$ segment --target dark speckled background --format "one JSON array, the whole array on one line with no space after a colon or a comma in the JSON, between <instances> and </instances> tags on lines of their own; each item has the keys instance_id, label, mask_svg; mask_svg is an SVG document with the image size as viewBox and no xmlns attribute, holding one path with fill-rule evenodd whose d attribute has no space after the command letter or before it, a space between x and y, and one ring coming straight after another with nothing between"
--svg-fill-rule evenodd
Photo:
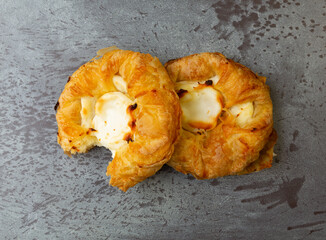
<instances>
[{"instance_id":1,"label":"dark speckled background","mask_svg":"<svg viewBox=\"0 0 326 240\"><path fill-rule=\"evenodd\" d=\"M325 88L326 64L326 0L302 1L297 0L271 1L254 0L250 1L154 1L105 1L35 1L1 1L0 14L0 74L1 78L0 113L0 239L326 239L326 92ZM54 106L69 76L81 65L94 56L97 50L114 44L121 48L150 53L159 57L163 63L170 59L204 51L218 51L249 67L254 71L267 76L274 105L274 119L279 138L275 151L277 155L273 168L258 173L244 176L234 176L205 181L198 181L165 167L157 174L124 193L108 185L109 180L105 175L106 167L111 155L109 151L103 148L92 149L88 154L68 158L56 143L56 126Z\"/></svg>"}]
</instances>

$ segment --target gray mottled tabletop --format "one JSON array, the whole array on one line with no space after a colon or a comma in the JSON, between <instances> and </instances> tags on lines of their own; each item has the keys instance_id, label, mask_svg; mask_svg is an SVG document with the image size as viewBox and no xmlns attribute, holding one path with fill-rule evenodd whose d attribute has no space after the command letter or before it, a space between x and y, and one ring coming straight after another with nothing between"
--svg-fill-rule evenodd
<instances>
[{"instance_id":1,"label":"gray mottled tabletop","mask_svg":"<svg viewBox=\"0 0 326 240\"><path fill-rule=\"evenodd\" d=\"M325 0L301 1L297 0L271 1L254 0L248 1L102 1L0 1L0 91L0 239L326 239L326 233L326 68L326 4ZM108 161L112 159L110 151L103 148L96 148L85 154L68 158L56 143L57 127L53 108L69 76L81 65L94 56L97 50L111 45L155 55L164 63L168 60L203 51L218 51L266 76L274 104L275 127L279 136L275 151L277 155L272 168L251 175L226 177L212 180L198 181L165 166L154 176L137 185L125 193L108 185L109 181L105 174Z\"/></svg>"}]
</instances>

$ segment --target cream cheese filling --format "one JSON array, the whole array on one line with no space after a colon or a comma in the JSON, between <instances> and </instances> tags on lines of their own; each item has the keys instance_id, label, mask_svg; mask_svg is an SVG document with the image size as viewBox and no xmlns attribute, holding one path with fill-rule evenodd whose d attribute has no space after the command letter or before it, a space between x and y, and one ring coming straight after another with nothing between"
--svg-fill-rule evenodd
<instances>
[{"instance_id":1,"label":"cream cheese filling","mask_svg":"<svg viewBox=\"0 0 326 240\"><path fill-rule=\"evenodd\" d=\"M122 77L118 75L114 75L112 79L113 83L117 90L123 93L127 93L127 84Z\"/></svg>"},{"instance_id":2,"label":"cream cheese filling","mask_svg":"<svg viewBox=\"0 0 326 240\"><path fill-rule=\"evenodd\" d=\"M231 107L230 110L231 113L235 118L236 123L241 127L242 127L252 118L254 111L254 109L253 102L244 102L246 103L237 104Z\"/></svg>"},{"instance_id":3,"label":"cream cheese filling","mask_svg":"<svg viewBox=\"0 0 326 240\"><path fill-rule=\"evenodd\" d=\"M125 136L131 133L131 129L128 124L132 119L128 111L128 107L134 103L131 100L121 92L111 92L105 94L98 99L95 106L95 115L92 122L93 127L96 131L95 130L94 134L98 139L100 144L105 147L111 150L115 150L119 149L122 145L127 144Z\"/></svg>"},{"instance_id":4,"label":"cream cheese filling","mask_svg":"<svg viewBox=\"0 0 326 240\"><path fill-rule=\"evenodd\" d=\"M198 82L183 81L176 83L176 90L179 96L182 113L182 124L183 128L191 132L201 132L206 130L210 130L216 127L218 118L222 110L222 97L220 93L215 89L211 86L216 84L219 80L218 75L206 81Z\"/></svg>"},{"instance_id":5,"label":"cream cheese filling","mask_svg":"<svg viewBox=\"0 0 326 240\"><path fill-rule=\"evenodd\" d=\"M113 80L117 89L122 92L110 92L103 95L97 99L93 97L81 97L81 126L85 128L90 128L94 129L89 133L97 137L99 146L103 146L111 150L114 156L116 150L117 150L127 143L130 138L132 138L131 133L132 131L129 123L132 121L130 106L134 106L134 102L123 93L122 91L126 90L126 85L124 80L120 76L116 76Z\"/></svg>"}]
</instances>

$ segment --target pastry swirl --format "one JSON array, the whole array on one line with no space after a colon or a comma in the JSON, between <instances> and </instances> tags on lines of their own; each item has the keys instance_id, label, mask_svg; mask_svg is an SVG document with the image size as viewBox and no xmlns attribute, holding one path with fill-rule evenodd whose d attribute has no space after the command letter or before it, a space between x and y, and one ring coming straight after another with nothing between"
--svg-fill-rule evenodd
<instances>
[{"instance_id":1,"label":"pastry swirl","mask_svg":"<svg viewBox=\"0 0 326 240\"><path fill-rule=\"evenodd\" d=\"M174 86L166 71L158 59L146 54L114 48L103 49L98 56L82 66L70 77L59 99L56 117L58 125L58 142L67 154L83 153L95 146L105 146L111 149L115 154L107 169L107 175L111 175L110 184L119 188L124 191L157 172L170 158L174 149L174 144L178 138L180 127L180 117L181 111L177 96L174 90ZM121 113L121 121L116 119L119 116L112 116L113 111ZM106 129L104 133L101 129Z\"/></svg>"},{"instance_id":2,"label":"pastry swirl","mask_svg":"<svg viewBox=\"0 0 326 240\"><path fill-rule=\"evenodd\" d=\"M242 174L260 170L271 166L273 155L273 150L276 140L276 133L273 129L273 108L268 86L265 84L266 78L256 74L246 67L227 58L219 53L200 53L178 59L168 61L165 66L171 79L175 84L180 100L183 113L183 121L180 139L176 145L174 154L168 164L176 170L185 174L189 173L199 179L209 179L227 175ZM210 87L211 91L216 91L218 97L205 100L207 104L200 103L194 96L200 96L199 88ZM194 121L189 112L199 115L194 128L189 128L189 125L194 126ZM199 104L196 110L191 110L191 105ZM192 94L185 98L188 92ZM215 116L216 119L207 117ZM198 119L203 119L199 124Z\"/></svg>"}]
</instances>

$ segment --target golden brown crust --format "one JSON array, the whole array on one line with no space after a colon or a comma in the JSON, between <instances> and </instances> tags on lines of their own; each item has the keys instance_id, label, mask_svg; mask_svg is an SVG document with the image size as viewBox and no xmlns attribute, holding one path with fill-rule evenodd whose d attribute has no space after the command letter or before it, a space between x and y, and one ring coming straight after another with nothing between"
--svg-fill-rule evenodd
<instances>
[{"instance_id":1,"label":"golden brown crust","mask_svg":"<svg viewBox=\"0 0 326 240\"><path fill-rule=\"evenodd\" d=\"M219 118L217 126L212 130L200 135L189 132L182 129L180 139L176 145L174 154L168 164L177 170L186 174L190 173L199 179L207 179L234 174L247 173L269 167L272 160L272 155L273 147L276 141L271 141L269 137L273 131L272 104L269 93L269 89L265 82L265 78L257 75L247 68L242 65L231 60L219 53L200 53L167 62L165 66L172 81L176 82L183 81L204 81L218 75L220 80L213 87L223 95L223 111ZM241 127L236 123L235 118L229 111L232 106L248 102L253 102L254 108L254 112L253 117L249 119ZM257 159L265 159L260 161Z\"/></svg>"},{"instance_id":2,"label":"golden brown crust","mask_svg":"<svg viewBox=\"0 0 326 240\"><path fill-rule=\"evenodd\" d=\"M246 174L262 170L266 168L270 168L272 166L273 154L274 146L277 140L277 134L275 130L273 129L272 133L270 135L267 143L261 151L258 159L247 166L246 167L243 171L236 173L238 175Z\"/></svg>"},{"instance_id":3,"label":"golden brown crust","mask_svg":"<svg viewBox=\"0 0 326 240\"><path fill-rule=\"evenodd\" d=\"M169 78L166 71L158 59L146 54L117 49L106 53L99 59L94 59L80 67L70 78L58 101L59 105L56 116L58 124L58 142L66 153L82 153L99 144L97 138L89 134L92 129L87 129L81 126L81 98L88 96L98 98L107 92L117 91L112 81L114 75L121 75L127 84L127 96L136 102L137 106L132 108L132 117L134 121L130 123L134 133L133 141L126 136L128 144L117 150L115 157L108 167L107 174L111 176L110 184L118 187L124 191L157 172L168 160L172 154L175 142L178 138L180 126L180 107L173 83Z\"/></svg>"}]
</instances>

